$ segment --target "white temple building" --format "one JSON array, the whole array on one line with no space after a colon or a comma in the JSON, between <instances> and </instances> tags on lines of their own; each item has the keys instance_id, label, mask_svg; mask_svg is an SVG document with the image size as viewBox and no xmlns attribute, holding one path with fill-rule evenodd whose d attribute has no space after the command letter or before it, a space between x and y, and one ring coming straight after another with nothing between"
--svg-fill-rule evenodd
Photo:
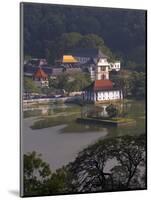
<instances>
[{"instance_id":1,"label":"white temple building","mask_svg":"<svg viewBox=\"0 0 151 200\"><path fill-rule=\"evenodd\" d=\"M113 101L119 101L123 99L123 94L121 89L117 88L114 87L114 83L109 79L109 74L111 70L119 71L120 69L120 62L110 63L107 61L107 57L104 55L103 57L99 58L99 59L96 65L91 67L90 72L91 80L93 80L92 84L88 86L88 87L84 89L83 98L84 101L88 102L101 103Z\"/></svg>"},{"instance_id":2,"label":"white temple building","mask_svg":"<svg viewBox=\"0 0 151 200\"><path fill-rule=\"evenodd\" d=\"M100 77L104 74L106 79L109 79L109 73L107 72L114 71L118 71L116 72L120 71L120 61L117 61L113 63L109 63L107 60L107 58L105 55L103 58L101 57L96 64L94 62L89 68L90 76L92 81L96 80L100 80L104 78Z\"/></svg>"}]
</instances>

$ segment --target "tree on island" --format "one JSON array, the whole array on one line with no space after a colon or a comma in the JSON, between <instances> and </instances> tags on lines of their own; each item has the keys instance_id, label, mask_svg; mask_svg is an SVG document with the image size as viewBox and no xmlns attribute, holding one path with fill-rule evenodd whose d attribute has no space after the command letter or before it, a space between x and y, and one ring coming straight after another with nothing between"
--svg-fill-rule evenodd
<instances>
[{"instance_id":1,"label":"tree on island","mask_svg":"<svg viewBox=\"0 0 151 200\"><path fill-rule=\"evenodd\" d=\"M106 109L107 113L110 118L117 117L118 113L118 110L116 106L112 104L110 104L110 105L106 107Z\"/></svg>"}]
</instances>

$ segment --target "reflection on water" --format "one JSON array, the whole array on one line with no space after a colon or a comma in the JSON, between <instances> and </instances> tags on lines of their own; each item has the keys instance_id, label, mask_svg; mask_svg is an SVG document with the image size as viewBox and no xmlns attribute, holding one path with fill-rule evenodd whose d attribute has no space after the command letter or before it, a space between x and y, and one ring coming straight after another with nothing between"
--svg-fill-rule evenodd
<instances>
[{"instance_id":1,"label":"reflection on water","mask_svg":"<svg viewBox=\"0 0 151 200\"><path fill-rule=\"evenodd\" d=\"M63 104L59 105L47 105L30 107L26 107L24 112L23 131L23 153L30 152L34 150L43 155L44 160L50 163L50 167L54 170L62 166L73 160L76 157L77 153L87 146L95 142L99 139L103 139L109 137L121 136L126 134L133 135L137 135L145 132L145 111L144 102L136 101L118 105L121 110L127 113L127 116L136 120L136 123L131 126L115 127L108 127L101 125L89 125L79 124L75 122L76 117L81 115L83 112L87 112L95 107L92 105L87 105L81 108L80 106L68 104L70 105ZM49 118L49 121L58 120L57 125L46 128L32 130L30 127L34 124L35 121L39 120L39 118L45 119ZM106 105L104 103L103 108L103 112L105 112ZM107 113L102 113L104 115ZM102 105L99 106L102 107Z\"/></svg>"}]
</instances>

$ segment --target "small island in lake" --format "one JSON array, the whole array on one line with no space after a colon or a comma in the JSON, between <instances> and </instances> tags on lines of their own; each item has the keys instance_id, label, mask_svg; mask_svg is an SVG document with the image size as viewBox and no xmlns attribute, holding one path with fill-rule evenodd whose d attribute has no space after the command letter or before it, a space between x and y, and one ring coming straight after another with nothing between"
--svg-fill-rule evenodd
<instances>
[{"instance_id":1,"label":"small island in lake","mask_svg":"<svg viewBox=\"0 0 151 200\"><path fill-rule=\"evenodd\" d=\"M120 61L113 63L109 63L107 59L108 57L102 53L100 52L98 61L95 65L93 62L93 68L91 65L90 69L91 79L93 82L88 86L84 89L83 96L83 102L81 103L93 103L95 104L106 103L109 105L104 108L102 106L102 110L98 109L98 108L94 110L96 111L86 113L75 121L78 121L76 122L85 123L100 124L117 126L134 124L136 122L134 119L128 118L123 113L118 111L118 106L111 104L113 102L119 102L123 101L123 92L121 88L116 86L114 82L109 79L109 73L112 71L116 72L120 71ZM105 109L107 115L103 116L98 116L99 112L103 112L103 109Z\"/></svg>"}]
</instances>

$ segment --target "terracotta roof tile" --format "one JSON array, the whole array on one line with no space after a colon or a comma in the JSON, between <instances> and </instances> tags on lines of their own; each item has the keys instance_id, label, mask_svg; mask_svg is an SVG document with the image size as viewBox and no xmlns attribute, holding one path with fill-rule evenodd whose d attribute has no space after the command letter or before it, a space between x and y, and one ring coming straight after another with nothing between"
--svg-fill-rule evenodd
<instances>
[{"instance_id":1,"label":"terracotta roof tile","mask_svg":"<svg viewBox=\"0 0 151 200\"><path fill-rule=\"evenodd\" d=\"M37 70L34 74L34 77L39 78L48 78L48 75L40 68L38 69Z\"/></svg>"},{"instance_id":2,"label":"terracotta roof tile","mask_svg":"<svg viewBox=\"0 0 151 200\"><path fill-rule=\"evenodd\" d=\"M113 84L112 81L108 80L95 80L94 85L93 86L94 90L105 89L112 89L113 88Z\"/></svg>"}]
</instances>

